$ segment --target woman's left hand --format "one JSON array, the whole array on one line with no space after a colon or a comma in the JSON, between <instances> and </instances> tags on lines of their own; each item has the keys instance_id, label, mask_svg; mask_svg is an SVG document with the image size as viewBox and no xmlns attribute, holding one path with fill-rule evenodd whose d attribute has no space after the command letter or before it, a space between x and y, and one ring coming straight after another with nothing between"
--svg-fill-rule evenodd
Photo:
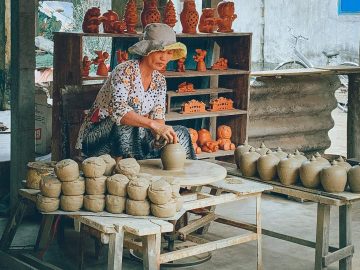
<instances>
[{"instance_id":1,"label":"woman's left hand","mask_svg":"<svg viewBox=\"0 0 360 270\"><path fill-rule=\"evenodd\" d=\"M168 143L178 143L178 140L176 132L174 131L172 127L156 121L152 121L150 128L153 134L155 135L156 139L157 139L160 137L164 138Z\"/></svg>"}]
</instances>

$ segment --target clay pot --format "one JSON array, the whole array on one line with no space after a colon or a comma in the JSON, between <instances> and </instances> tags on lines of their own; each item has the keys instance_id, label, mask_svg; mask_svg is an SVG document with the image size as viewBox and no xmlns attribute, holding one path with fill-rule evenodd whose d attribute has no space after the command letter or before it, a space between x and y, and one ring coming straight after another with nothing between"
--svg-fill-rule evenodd
<instances>
[{"instance_id":1,"label":"clay pot","mask_svg":"<svg viewBox=\"0 0 360 270\"><path fill-rule=\"evenodd\" d=\"M85 192L85 181L83 177L79 177L77 180L70 182L63 182L62 187L62 192L64 195L71 196L83 195Z\"/></svg>"},{"instance_id":2,"label":"clay pot","mask_svg":"<svg viewBox=\"0 0 360 270\"><path fill-rule=\"evenodd\" d=\"M185 0L184 2L183 9L180 15L180 19L182 27L182 32L185 33L195 34L196 32L197 25L199 20L199 15L196 9L196 5L194 0Z\"/></svg>"},{"instance_id":3,"label":"clay pot","mask_svg":"<svg viewBox=\"0 0 360 270\"><path fill-rule=\"evenodd\" d=\"M251 147L248 143L247 140L246 140L244 144L238 146L235 150L234 154L235 162L238 168L240 168L240 156L245 153L249 151Z\"/></svg>"},{"instance_id":4,"label":"clay pot","mask_svg":"<svg viewBox=\"0 0 360 270\"><path fill-rule=\"evenodd\" d=\"M259 148L255 149L257 150L255 151L261 155L265 155L266 153L269 149L267 148L263 142L262 142Z\"/></svg>"},{"instance_id":5,"label":"clay pot","mask_svg":"<svg viewBox=\"0 0 360 270\"><path fill-rule=\"evenodd\" d=\"M200 129L198 132L198 142L199 146L201 146L205 145L205 143L212 140L211 135L209 131L205 129Z\"/></svg>"},{"instance_id":6,"label":"clay pot","mask_svg":"<svg viewBox=\"0 0 360 270\"><path fill-rule=\"evenodd\" d=\"M74 196L70 196L62 195L60 199L60 206L62 210L71 212L78 211L82 208L83 204L83 200L84 196L82 195Z\"/></svg>"},{"instance_id":7,"label":"clay pot","mask_svg":"<svg viewBox=\"0 0 360 270\"><path fill-rule=\"evenodd\" d=\"M73 181L77 179L80 175L79 168L78 164L73 160L69 159L65 159L58 162L55 167L55 173L60 180L63 181Z\"/></svg>"},{"instance_id":8,"label":"clay pot","mask_svg":"<svg viewBox=\"0 0 360 270\"><path fill-rule=\"evenodd\" d=\"M144 0L143 11L142 9L141 16L141 21L143 29L145 28L147 24L154 23L159 23L161 20L161 15L157 7L158 3L157 4L157 0Z\"/></svg>"},{"instance_id":9,"label":"clay pot","mask_svg":"<svg viewBox=\"0 0 360 270\"><path fill-rule=\"evenodd\" d=\"M54 168L55 164L54 163L36 162L29 162L27 165L28 171L27 169L26 187L31 189L35 189L39 190L40 188L40 182L42 178L43 177L54 173Z\"/></svg>"},{"instance_id":10,"label":"clay pot","mask_svg":"<svg viewBox=\"0 0 360 270\"><path fill-rule=\"evenodd\" d=\"M340 155L337 160L336 158L337 164L337 165L341 166L345 168L348 173L349 171L352 167L349 163L347 163Z\"/></svg>"},{"instance_id":11,"label":"clay pot","mask_svg":"<svg viewBox=\"0 0 360 270\"><path fill-rule=\"evenodd\" d=\"M101 212L104 210L105 206L105 195L88 195L84 196L84 206L85 210L97 213L97 212Z\"/></svg>"},{"instance_id":12,"label":"clay pot","mask_svg":"<svg viewBox=\"0 0 360 270\"><path fill-rule=\"evenodd\" d=\"M129 179L124 175L118 174L116 174L112 176L107 178L106 183L108 193L113 195L118 196L126 197L127 193L127 186L129 182Z\"/></svg>"},{"instance_id":13,"label":"clay pot","mask_svg":"<svg viewBox=\"0 0 360 270\"><path fill-rule=\"evenodd\" d=\"M240 156L240 170L243 176L249 177L254 176L256 175L257 169L256 163L260 156L260 154L254 151L256 150L252 147L249 151L250 152L244 153L244 154Z\"/></svg>"},{"instance_id":14,"label":"clay pot","mask_svg":"<svg viewBox=\"0 0 360 270\"><path fill-rule=\"evenodd\" d=\"M87 178L97 178L103 176L107 167L105 161L100 157L92 157L85 159L82 163L82 170L84 174Z\"/></svg>"},{"instance_id":15,"label":"clay pot","mask_svg":"<svg viewBox=\"0 0 360 270\"><path fill-rule=\"evenodd\" d=\"M137 216L148 216L150 213L150 203L148 200L140 201L133 200L129 199L127 199L126 204L126 213L130 215Z\"/></svg>"},{"instance_id":16,"label":"clay pot","mask_svg":"<svg viewBox=\"0 0 360 270\"><path fill-rule=\"evenodd\" d=\"M125 211L126 205L126 199L127 198L118 196L110 195L106 195L106 199L105 201L106 207L106 211L116 214L122 213Z\"/></svg>"},{"instance_id":17,"label":"clay pot","mask_svg":"<svg viewBox=\"0 0 360 270\"><path fill-rule=\"evenodd\" d=\"M58 210L60 201L58 198L51 198L43 196L39 194L38 193L36 201L36 205L37 209L41 212L52 212Z\"/></svg>"},{"instance_id":18,"label":"clay pot","mask_svg":"<svg viewBox=\"0 0 360 270\"><path fill-rule=\"evenodd\" d=\"M151 211L152 215L153 215L160 218L166 218L174 216L176 213L176 203L173 199L165 204L158 205L152 203L151 206Z\"/></svg>"},{"instance_id":19,"label":"clay pot","mask_svg":"<svg viewBox=\"0 0 360 270\"><path fill-rule=\"evenodd\" d=\"M273 154L271 150L268 150L266 154L267 155L260 156L260 157L257 161L257 169L261 179L264 181L269 181L273 180L276 176L276 167L280 160L277 156Z\"/></svg>"},{"instance_id":20,"label":"clay pot","mask_svg":"<svg viewBox=\"0 0 360 270\"><path fill-rule=\"evenodd\" d=\"M347 175L346 170L344 167L337 165L337 161L333 161L332 166L325 168L322 170L320 175L321 183L325 191L330 192L336 193L344 191L347 183Z\"/></svg>"},{"instance_id":21,"label":"clay pot","mask_svg":"<svg viewBox=\"0 0 360 270\"><path fill-rule=\"evenodd\" d=\"M184 167L185 162L186 158L186 153L182 145L178 143L174 144L168 144L162 148L161 155L161 159L164 171L165 170L182 170Z\"/></svg>"},{"instance_id":22,"label":"clay pot","mask_svg":"<svg viewBox=\"0 0 360 270\"><path fill-rule=\"evenodd\" d=\"M172 195L172 199L175 200L176 204L176 212L178 212L182 209L184 202L184 198L178 193L173 193Z\"/></svg>"},{"instance_id":23,"label":"clay pot","mask_svg":"<svg viewBox=\"0 0 360 270\"><path fill-rule=\"evenodd\" d=\"M106 168L104 174L106 176L111 176L114 169L116 165L116 161L110 155L107 154L99 156L100 159L101 157L104 161L106 165Z\"/></svg>"},{"instance_id":24,"label":"clay pot","mask_svg":"<svg viewBox=\"0 0 360 270\"><path fill-rule=\"evenodd\" d=\"M286 158L287 158L288 154L286 152L282 151L282 150L279 146L274 153L275 155L279 157L280 160Z\"/></svg>"},{"instance_id":25,"label":"clay pot","mask_svg":"<svg viewBox=\"0 0 360 270\"><path fill-rule=\"evenodd\" d=\"M303 155L296 149L294 153L294 157L302 162L304 162L308 160L304 155Z\"/></svg>"},{"instance_id":26,"label":"clay pot","mask_svg":"<svg viewBox=\"0 0 360 270\"><path fill-rule=\"evenodd\" d=\"M148 192L148 196L151 202L155 204L165 204L169 202L171 200L172 196L172 191L171 187L169 183L162 179L159 180L154 182L149 186Z\"/></svg>"},{"instance_id":27,"label":"clay pot","mask_svg":"<svg viewBox=\"0 0 360 270\"><path fill-rule=\"evenodd\" d=\"M106 181L107 177L105 176L100 176L102 177L92 178L86 178L85 183L86 193L92 195L101 195L105 193L106 191Z\"/></svg>"},{"instance_id":28,"label":"clay pot","mask_svg":"<svg viewBox=\"0 0 360 270\"><path fill-rule=\"evenodd\" d=\"M61 182L54 176L49 175L42 178L40 185L41 194L46 197L57 198L60 196L61 190Z\"/></svg>"},{"instance_id":29,"label":"clay pot","mask_svg":"<svg viewBox=\"0 0 360 270\"><path fill-rule=\"evenodd\" d=\"M315 155L314 155L317 161L320 162L325 165L329 166L331 165L329 161L325 158L323 158L317 151Z\"/></svg>"},{"instance_id":30,"label":"clay pot","mask_svg":"<svg viewBox=\"0 0 360 270\"><path fill-rule=\"evenodd\" d=\"M147 179L143 178L139 178L132 180L128 183L127 190L128 195L130 199L138 201L144 201L147 197L147 193L149 185L149 181Z\"/></svg>"},{"instance_id":31,"label":"clay pot","mask_svg":"<svg viewBox=\"0 0 360 270\"><path fill-rule=\"evenodd\" d=\"M292 185L296 183L299 177L299 169L301 166L302 162L293 155L289 154L286 158L281 160L277 166L277 170L280 182L284 185Z\"/></svg>"},{"instance_id":32,"label":"clay pot","mask_svg":"<svg viewBox=\"0 0 360 270\"><path fill-rule=\"evenodd\" d=\"M136 176L140 171L140 166L136 160L137 159L131 158L125 158L127 159L122 159L116 164L115 171L116 173L125 175L126 176L130 179L136 177Z\"/></svg>"},{"instance_id":33,"label":"clay pot","mask_svg":"<svg viewBox=\"0 0 360 270\"><path fill-rule=\"evenodd\" d=\"M348 175L348 180L351 191L355 193L360 193L360 166L358 165L356 165L349 170Z\"/></svg>"},{"instance_id":34,"label":"clay pot","mask_svg":"<svg viewBox=\"0 0 360 270\"><path fill-rule=\"evenodd\" d=\"M311 161L306 161L301 165L300 170L300 178L303 185L308 188L317 188L320 184L320 174L325 165L322 163L317 161L317 160L313 155L310 160Z\"/></svg>"}]
</instances>

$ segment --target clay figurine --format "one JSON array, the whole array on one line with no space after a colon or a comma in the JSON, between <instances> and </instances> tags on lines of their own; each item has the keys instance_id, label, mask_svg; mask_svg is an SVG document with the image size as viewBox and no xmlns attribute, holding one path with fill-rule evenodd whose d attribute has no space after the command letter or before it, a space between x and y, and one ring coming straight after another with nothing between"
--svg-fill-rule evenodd
<instances>
[{"instance_id":1,"label":"clay figurine","mask_svg":"<svg viewBox=\"0 0 360 270\"><path fill-rule=\"evenodd\" d=\"M210 111L217 111L230 110L234 109L233 105L233 101L224 97L221 97L214 99L210 101Z\"/></svg>"},{"instance_id":2,"label":"clay figurine","mask_svg":"<svg viewBox=\"0 0 360 270\"><path fill-rule=\"evenodd\" d=\"M219 149L217 141L212 140L211 135L209 131L205 129L202 129L198 131L198 143L201 148L202 151L205 152L212 153L210 152L215 152Z\"/></svg>"},{"instance_id":3,"label":"clay figurine","mask_svg":"<svg viewBox=\"0 0 360 270\"><path fill-rule=\"evenodd\" d=\"M145 28L147 24L154 23L159 23L161 20L161 15L157 7L158 3L157 4L157 0L143 0L144 3L142 12L141 13L141 21L143 29Z\"/></svg>"},{"instance_id":4,"label":"clay figurine","mask_svg":"<svg viewBox=\"0 0 360 270\"><path fill-rule=\"evenodd\" d=\"M205 105L205 103L198 101L194 99L191 100L182 104L181 111L181 113L193 113L206 112Z\"/></svg>"},{"instance_id":5,"label":"clay figurine","mask_svg":"<svg viewBox=\"0 0 360 270\"><path fill-rule=\"evenodd\" d=\"M200 154L202 151L200 147L199 147L197 143L198 139L198 132L194 129L190 128L188 129L189 131L193 147L196 154Z\"/></svg>"},{"instance_id":6,"label":"clay figurine","mask_svg":"<svg viewBox=\"0 0 360 270\"><path fill-rule=\"evenodd\" d=\"M185 72L185 62L186 58L179 58L181 59L177 60L177 72Z\"/></svg>"},{"instance_id":7,"label":"clay figurine","mask_svg":"<svg viewBox=\"0 0 360 270\"><path fill-rule=\"evenodd\" d=\"M161 159L164 170L181 170L184 168L184 164L186 159L186 153L182 145L178 143L174 144L168 144L164 146L161 152Z\"/></svg>"},{"instance_id":8,"label":"clay figurine","mask_svg":"<svg viewBox=\"0 0 360 270\"><path fill-rule=\"evenodd\" d=\"M182 82L184 83L179 84L178 86L178 90L176 92L180 93L191 92L195 92L194 87L192 83Z\"/></svg>"},{"instance_id":9,"label":"clay figurine","mask_svg":"<svg viewBox=\"0 0 360 270\"><path fill-rule=\"evenodd\" d=\"M123 50L117 50L116 53L117 59L117 63L119 64L124 62L128 60L128 52L126 50L122 51Z\"/></svg>"},{"instance_id":10,"label":"clay figurine","mask_svg":"<svg viewBox=\"0 0 360 270\"><path fill-rule=\"evenodd\" d=\"M198 28L199 28L199 32L206 33L213 33L217 28L217 20L215 17L215 8L204 8L200 17L200 20Z\"/></svg>"},{"instance_id":11,"label":"clay figurine","mask_svg":"<svg viewBox=\"0 0 360 270\"><path fill-rule=\"evenodd\" d=\"M88 77L89 75L90 69L90 65L91 67L92 62L93 61L89 60L88 56L84 56L82 62L82 77Z\"/></svg>"},{"instance_id":12,"label":"clay figurine","mask_svg":"<svg viewBox=\"0 0 360 270\"><path fill-rule=\"evenodd\" d=\"M220 125L217 129L217 141L219 145L219 149L227 151L228 150L235 150L235 144L231 142L230 137L231 139L232 132L231 128L228 126L224 125Z\"/></svg>"},{"instance_id":13,"label":"clay figurine","mask_svg":"<svg viewBox=\"0 0 360 270\"><path fill-rule=\"evenodd\" d=\"M114 23L117 21L119 21L119 17L117 13L115 11L109 10L107 12L103 14L103 25L104 33L114 33Z\"/></svg>"},{"instance_id":14,"label":"clay figurine","mask_svg":"<svg viewBox=\"0 0 360 270\"><path fill-rule=\"evenodd\" d=\"M103 17L101 15L100 8L96 7L93 7L89 9L85 13L82 25L82 29L84 33L99 33L99 26L102 22L103 21Z\"/></svg>"},{"instance_id":15,"label":"clay figurine","mask_svg":"<svg viewBox=\"0 0 360 270\"><path fill-rule=\"evenodd\" d=\"M180 15L180 19L182 27L182 32L184 33L195 34L196 32L197 25L199 20L199 15L196 9L196 5L194 0L185 0L184 2L183 9Z\"/></svg>"},{"instance_id":16,"label":"clay figurine","mask_svg":"<svg viewBox=\"0 0 360 270\"><path fill-rule=\"evenodd\" d=\"M94 60L93 58L93 63L98 66L97 70L96 75L103 76L108 76L108 68L107 68L105 63L109 57L109 54L106 52L100 51L96 51L94 52L98 55L97 56Z\"/></svg>"},{"instance_id":17,"label":"clay figurine","mask_svg":"<svg viewBox=\"0 0 360 270\"><path fill-rule=\"evenodd\" d=\"M165 6L163 21L163 23L164 23L170 26L170 27L174 27L177 21L176 17L176 13L174 5L172 1L173 0L169 0Z\"/></svg>"},{"instance_id":18,"label":"clay figurine","mask_svg":"<svg viewBox=\"0 0 360 270\"><path fill-rule=\"evenodd\" d=\"M219 58L213 65L211 68L213 70L227 70L228 68L228 60L224 58Z\"/></svg>"},{"instance_id":19,"label":"clay figurine","mask_svg":"<svg viewBox=\"0 0 360 270\"><path fill-rule=\"evenodd\" d=\"M232 25L233 21L238 17L235 13L235 11L234 2L226 0L222 0L217 6L217 10L220 18L218 20L218 32L233 32Z\"/></svg>"},{"instance_id":20,"label":"clay figurine","mask_svg":"<svg viewBox=\"0 0 360 270\"><path fill-rule=\"evenodd\" d=\"M197 55L193 56L194 61L197 62L197 71L201 71L202 72L206 71L205 56L206 58L207 51L205 50L199 49L194 50L196 51Z\"/></svg>"},{"instance_id":21,"label":"clay figurine","mask_svg":"<svg viewBox=\"0 0 360 270\"><path fill-rule=\"evenodd\" d=\"M126 23L124 19L123 19L119 21L115 21L113 25L113 29L114 33L118 33L120 34L124 33L127 28L127 27Z\"/></svg>"},{"instance_id":22,"label":"clay figurine","mask_svg":"<svg viewBox=\"0 0 360 270\"><path fill-rule=\"evenodd\" d=\"M134 0L128 0L126 6L124 18L126 23L127 29L127 33L132 34L136 34L136 30L135 29L137 22L137 12L136 1Z\"/></svg>"},{"instance_id":23,"label":"clay figurine","mask_svg":"<svg viewBox=\"0 0 360 270\"><path fill-rule=\"evenodd\" d=\"M266 154L260 157L257 162L257 169L260 176L261 180L265 181L269 181L273 180L276 176L277 172L277 165L279 164L280 160L277 156L273 154L271 150L269 149Z\"/></svg>"}]
</instances>

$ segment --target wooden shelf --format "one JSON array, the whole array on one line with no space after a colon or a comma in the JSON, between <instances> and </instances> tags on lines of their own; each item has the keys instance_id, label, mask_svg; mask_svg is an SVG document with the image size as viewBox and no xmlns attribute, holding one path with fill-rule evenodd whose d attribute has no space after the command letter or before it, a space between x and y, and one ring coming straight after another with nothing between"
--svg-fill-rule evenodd
<instances>
[{"instance_id":1,"label":"wooden shelf","mask_svg":"<svg viewBox=\"0 0 360 270\"><path fill-rule=\"evenodd\" d=\"M228 93L232 93L233 91L233 89L221 88L208 88L206 89L195 89L195 92L183 92L179 93L175 91L167 91L168 98L169 97L188 96L205 95L211 94Z\"/></svg>"},{"instance_id":2,"label":"wooden shelf","mask_svg":"<svg viewBox=\"0 0 360 270\"><path fill-rule=\"evenodd\" d=\"M217 157L225 156L229 156L234 154L234 150L226 150L228 151L222 150L218 150L218 151L211 153L203 152L199 154L196 155L198 159L214 158Z\"/></svg>"},{"instance_id":3,"label":"wooden shelf","mask_svg":"<svg viewBox=\"0 0 360 270\"><path fill-rule=\"evenodd\" d=\"M220 70L213 70L209 69L205 72L202 72L194 70L186 70L185 72L167 71L164 74L166 78L174 78L193 77L216 76L223 75L235 75L250 74L250 71L236 69Z\"/></svg>"},{"instance_id":4,"label":"wooden shelf","mask_svg":"<svg viewBox=\"0 0 360 270\"><path fill-rule=\"evenodd\" d=\"M84 81L99 80L106 80L110 74L111 72L110 73L109 71L108 76L101 76L94 74L90 74L90 75L86 77L82 77L83 82Z\"/></svg>"},{"instance_id":5,"label":"wooden shelf","mask_svg":"<svg viewBox=\"0 0 360 270\"><path fill-rule=\"evenodd\" d=\"M176 112L170 112L165 115L166 121L174 121L179 120L194 119L199 118L214 117L225 116L234 115L238 115L247 114L247 110L241 110L236 109L232 110L220 111L213 112L209 111L204 113L195 113L183 114Z\"/></svg>"}]
</instances>

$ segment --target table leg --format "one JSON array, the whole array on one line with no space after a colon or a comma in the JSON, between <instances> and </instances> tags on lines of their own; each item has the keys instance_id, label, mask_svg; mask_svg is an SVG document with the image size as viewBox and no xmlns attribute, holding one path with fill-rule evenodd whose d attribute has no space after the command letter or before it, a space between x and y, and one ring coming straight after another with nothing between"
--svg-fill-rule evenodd
<instances>
[{"instance_id":1,"label":"table leg","mask_svg":"<svg viewBox=\"0 0 360 270\"><path fill-rule=\"evenodd\" d=\"M211 222L201 228L200 227L197 231L198 234L203 235L207 233L209 229ZM210 192L211 195L217 196L221 195L222 191L221 189L216 188L212 188ZM215 212L216 206L214 205L209 208L209 212L211 213Z\"/></svg>"},{"instance_id":2,"label":"table leg","mask_svg":"<svg viewBox=\"0 0 360 270\"><path fill-rule=\"evenodd\" d=\"M78 244L79 260L78 265L78 269L80 270L84 269L84 253L85 243L86 233L84 229L84 224L80 224L80 236Z\"/></svg>"},{"instance_id":3,"label":"table leg","mask_svg":"<svg viewBox=\"0 0 360 270\"><path fill-rule=\"evenodd\" d=\"M315 258L315 270L326 270L327 268L328 267L323 267L322 258L328 254L329 244L329 236L330 214L330 206L319 203L318 202L317 215L317 222L316 235Z\"/></svg>"},{"instance_id":4,"label":"table leg","mask_svg":"<svg viewBox=\"0 0 360 270\"><path fill-rule=\"evenodd\" d=\"M159 233L157 234L156 234L144 236L143 241L143 269L146 270L159 270L160 268L160 256L161 234Z\"/></svg>"},{"instance_id":5,"label":"table leg","mask_svg":"<svg viewBox=\"0 0 360 270\"><path fill-rule=\"evenodd\" d=\"M352 244L351 232L352 232L351 228L352 216L352 206L353 205L349 204L347 205L343 205L339 207L339 249L343 248ZM339 261L339 269L342 270L351 270L352 268L352 256L349 256Z\"/></svg>"},{"instance_id":6,"label":"table leg","mask_svg":"<svg viewBox=\"0 0 360 270\"><path fill-rule=\"evenodd\" d=\"M108 270L121 270L122 268L123 248L124 236L124 232L123 228L119 226L117 233L111 234L110 235L109 243L108 260Z\"/></svg>"},{"instance_id":7,"label":"table leg","mask_svg":"<svg viewBox=\"0 0 360 270\"><path fill-rule=\"evenodd\" d=\"M259 194L256 198L256 224L257 242L257 270L261 270L263 269L262 258L262 242L261 215L261 194Z\"/></svg>"},{"instance_id":8,"label":"table leg","mask_svg":"<svg viewBox=\"0 0 360 270\"><path fill-rule=\"evenodd\" d=\"M47 247L46 246L51 237L51 227L52 227L55 215L43 215L36 242L34 249L36 251L40 251Z\"/></svg>"}]
</instances>

